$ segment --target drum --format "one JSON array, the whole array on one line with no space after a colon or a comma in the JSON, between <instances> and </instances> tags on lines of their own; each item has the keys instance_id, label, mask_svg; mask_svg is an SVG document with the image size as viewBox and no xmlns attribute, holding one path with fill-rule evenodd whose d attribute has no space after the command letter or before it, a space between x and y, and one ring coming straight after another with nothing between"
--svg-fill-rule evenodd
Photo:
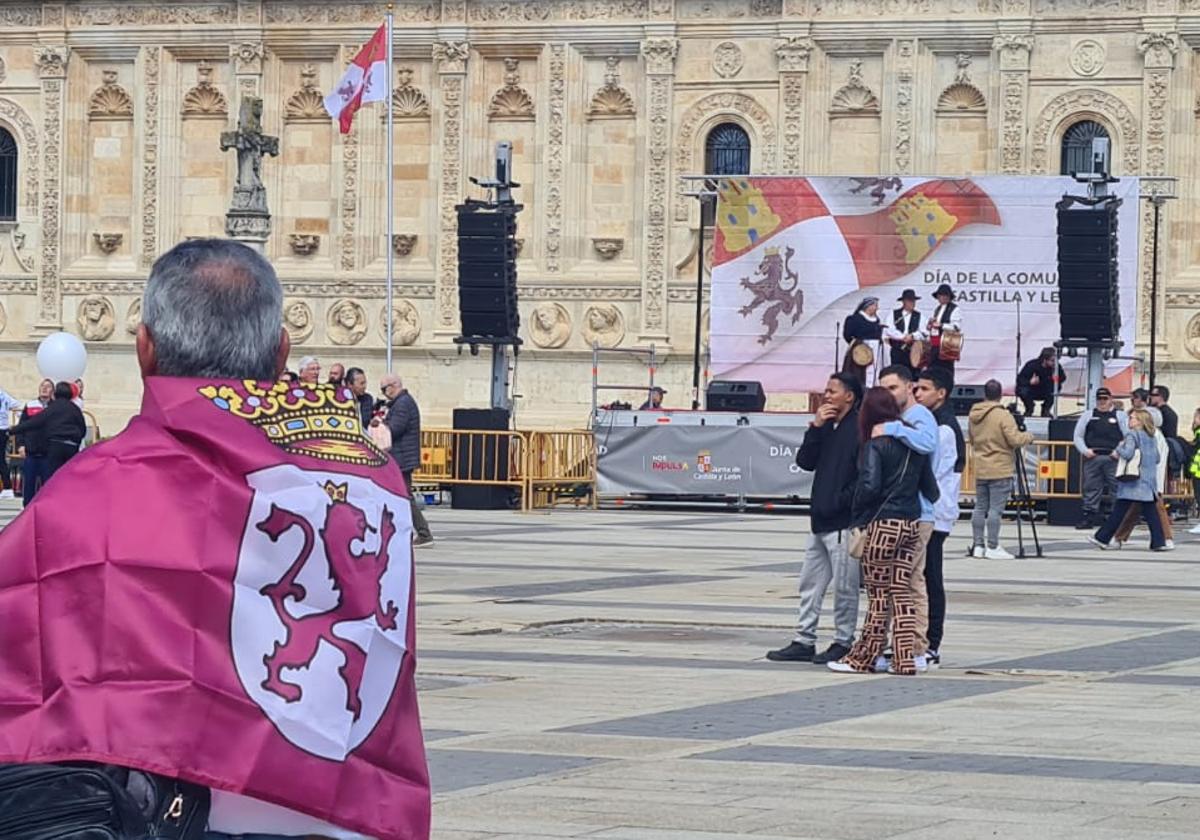
<instances>
[{"instance_id":1,"label":"drum","mask_svg":"<svg viewBox=\"0 0 1200 840\"><path fill-rule=\"evenodd\" d=\"M910 346L910 363L913 368L919 369L925 366L927 350L926 341L915 339Z\"/></svg>"},{"instance_id":2,"label":"drum","mask_svg":"<svg viewBox=\"0 0 1200 840\"><path fill-rule=\"evenodd\" d=\"M948 331L941 336L938 352L938 357L941 361L952 362L957 362L960 358L964 340L963 333L956 331Z\"/></svg>"},{"instance_id":3,"label":"drum","mask_svg":"<svg viewBox=\"0 0 1200 840\"><path fill-rule=\"evenodd\" d=\"M856 339L852 344L850 348L850 356L854 363L862 367L866 367L870 365L874 362L874 353L870 346L864 342Z\"/></svg>"}]
</instances>

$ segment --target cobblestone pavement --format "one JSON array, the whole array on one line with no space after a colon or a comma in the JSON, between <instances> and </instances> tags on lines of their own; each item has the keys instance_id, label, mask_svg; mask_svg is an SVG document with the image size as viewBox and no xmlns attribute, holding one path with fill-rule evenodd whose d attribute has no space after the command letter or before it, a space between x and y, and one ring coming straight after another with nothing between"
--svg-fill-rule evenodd
<instances>
[{"instance_id":1,"label":"cobblestone pavement","mask_svg":"<svg viewBox=\"0 0 1200 840\"><path fill-rule=\"evenodd\" d=\"M418 552L419 681L435 790L435 839L514 838L872 840L876 838L1114 840L1196 837L1200 806L1200 539L1180 532L1175 553L1150 553L1144 545L1113 553L1091 549L1080 531L1041 527L1046 558L991 562L965 558L969 523L959 523L947 546L948 619L941 671L920 677L842 676L814 666L767 662L763 653L789 642L796 604L795 583L808 521L802 516L630 511L521 514L430 509L438 543ZM1015 554L1015 526L1005 523L1006 541ZM830 642L829 602L820 644Z\"/></svg>"}]
</instances>

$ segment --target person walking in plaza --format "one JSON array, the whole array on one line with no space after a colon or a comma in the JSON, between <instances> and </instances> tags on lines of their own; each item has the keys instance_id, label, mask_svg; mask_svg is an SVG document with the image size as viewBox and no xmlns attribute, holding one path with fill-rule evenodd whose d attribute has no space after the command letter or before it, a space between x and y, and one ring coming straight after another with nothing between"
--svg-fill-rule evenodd
<instances>
[{"instance_id":1,"label":"person walking in plaza","mask_svg":"<svg viewBox=\"0 0 1200 840\"><path fill-rule=\"evenodd\" d=\"M916 621L915 627L918 646L916 664L918 671L924 671L926 667L924 652L928 646L929 602L925 579L926 551L932 535L935 521L934 508L938 491L931 467L938 457L938 425L933 413L915 399L911 371L903 364L884 368L879 377L880 384L892 394L903 419L876 426L872 432L876 435L887 435L897 438L919 455L929 456L923 460L929 473L923 477L927 491L919 493L919 544L913 569L910 576ZM953 374L945 368L939 368L950 378Z\"/></svg>"},{"instance_id":2,"label":"person walking in plaza","mask_svg":"<svg viewBox=\"0 0 1200 840\"><path fill-rule=\"evenodd\" d=\"M1167 545L1155 505L1158 454L1154 437L1162 433L1156 430L1149 413L1143 410L1134 410L1128 420L1129 430L1121 441L1107 457L1115 463L1121 461L1119 472L1128 466L1128 472L1122 474L1117 484L1117 499L1107 520L1088 540L1096 546L1107 549L1116 547L1111 541L1129 507L1140 507L1142 516L1149 528L1151 536L1150 547L1152 551L1166 551L1174 547Z\"/></svg>"},{"instance_id":3,"label":"person walking in plaza","mask_svg":"<svg viewBox=\"0 0 1200 840\"><path fill-rule=\"evenodd\" d=\"M1012 490L1017 449L1033 442L1033 434L1019 429L1013 416L1001 403L1002 384L994 379L984 384L984 400L972 406L968 418L968 434L971 446L972 470L975 480L975 503L972 515L972 557L999 560L1015 559L999 543L1003 512Z\"/></svg>"},{"instance_id":4,"label":"person walking in plaza","mask_svg":"<svg viewBox=\"0 0 1200 840\"><path fill-rule=\"evenodd\" d=\"M79 407L74 403L72 384L60 381L54 387L53 398L43 411L34 416L20 422L10 430L13 434L22 435L39 432L45 440L47 462L46 471L47 478L52 476L73 457L79 452L80 446L87 432L85 419Z\"/></svg>"},{"instance_id":5,"label":"person walking in plaza","mask_svg":"<svg viewBox=\"0 0 1200 840\"><path fill-rule=\"evenodd\" d=\"M1152 435L1155 446L1157 457L1155 476L1155 495L1154 504L1163 534L1165 544L1170 548L1174 547L1174 529L1164 497L1167 479L1170 448L1166 437L1157 426L1161 416L1157 410L1150 406L1130 412L1131 419L1136 411L1141 410L1147 413L1157 432ZM1138 506L1131 506L1126 512L1110 542L1115 547L1119 547L1128 541L1141 516Z\"/></svg>"},{"instance_id":6,"label":"person walking in plaza","mask_svg":"<svg viewBox=\"0 0 1200 840\"><path fill-rule=\"evenodd\" d=\"M1095 391L1095 408L1084 411L1077 420L1073 436L1074 446L1082 457L1082 519L1076 526L1076 530L1086 530L1099 526L1103 520L1101 506L1104 499L1113 495L1116 491L1115 460L1110 456L1128 432L1128 416L1113 405L1111 390L1102 386Z\"/></svg>"},{"instance_id":7,"label":"person walking in plaza","mask_svg":"<svg viewBox=\"0 0 1200 840\"><path fill-rule=\"evenodd\" d=\"M414 398L403 386L401 379L396 374L388 373L381 378L381 386L385 397L390 403L385 421L391 434L392 442L390 453L402 472L408 491L414 530L414 546L427 546L435 541L419 503L412 482L413 473L420 465L421 446L420 415L419 408Z\"/></svg>"},{"instance_id":8,"label":"person walking in plaza","mask_svg":"<svg viewBox=\"0 0 1200 840\"><path fill-rule=\"evenodd\" d=\"M919 374L915 390L916 400L933 413L938 425L937 459L932 465L940 496L934 506L934 526L926 549L925 581L929 612L927 639L926 664L931 669L939 668L941 662L940 651L944 630L946 603L943 573L944 545L959 517L959 503L962 473L966 460L966 446L958 421L948 400L952 384L947 372L940 368L929 368Z\"/></svg>"},{"instance_id":9,"label":"person walking in plaza","mask_svg":"<svg viewBox=\"0 0 1200 840\"><path fill-rule=\"evenodd\" d=\"M39 488L49 477L49 463L45 435L38 430L19 435L13 434L17 455L22 459L21 468L21 477L23 505L28 506ZM51 379L43 379L39 385L38 398L27 402L18 419L22 422L44 411L53 398L54 384Z\"/></svg>"},{"instance_id":10,"label":"person walking in plaza","mask_svg":"<svg viewBox=\"0 0 1200 840\"><path fill-rule=\"evenodd\" d=\"M1038 357L1025 363L1017 375L1016 386L1016 395L1022 402L1025 416L1032 416L1034 412L1034 402L1041 401L1041 417L1051 416L1055 398L1065 378L1065 372L1057 359L1057 353L1054 347L1044 347Z\"/></svg>"},{"instance_id":11,"label":"person walking in plaza","mask_svg":"<svg viewBox=\"0 0 1200 840\"><path fill-rule=\"evenodd\" d=\"M823 663L836 660L848 653L854 638L859 596L859 562L848 555L848 536L859 452L858 405L862 394L857 376L840 371L830 377L825 388L823 401L808 429L796 456L796 466L813 474L810 513L811 531L799 580L799 613L795 637L785 648L767 652L770 661ZM817 631L823 600L832 581L834 588L834 641L823 653L816 653Z\"/></svg>"},{"instance_id":12,"label":"person walking in plaza","mask_svg":"<svg viewBox=\"0 0 1200 840\"><path fill-rule=\"evenodd\" d=\"M882 386L867 390L859 420L859 431L862 450L853 499L851 525L866 529L865 546L862 557L862 574L869 598L868 611L859 640L843 658L826 664L832 671L846 673L874 671L886 645L890 620L894 655L887 672L905 675L918 673L917 656L924 649L918 639L918 620L911 579L920 549L919 520L921 509L919 494L922 473L928 468L928 456L918 453L892 434L876 434L880 426L889 429L903 424L895 397Z\"/></svg>"},{"instance_id":13,"label":"person walking in plaza","mask_svg":"<svg viewBox=\"0 0 1200 840\"><path fill-rule=\"evenodd\" d=\"M1192 431L1193 435L1191 456L1187 466L1187 475L1191 479L1193 492L1193 510L1194 514L1200 515L1200 408L1196 408L1193 413L1192 424ZM1200 522L1188 530L1190 534L1200 534Z\"/></svg>"}]
</instances>

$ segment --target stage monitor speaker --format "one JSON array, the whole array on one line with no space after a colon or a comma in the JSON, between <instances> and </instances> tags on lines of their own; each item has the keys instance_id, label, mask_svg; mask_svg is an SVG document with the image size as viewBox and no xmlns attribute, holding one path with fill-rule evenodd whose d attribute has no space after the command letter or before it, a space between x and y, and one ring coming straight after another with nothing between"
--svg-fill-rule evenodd
<instances>
[{"instance_id":1,"label":"stage monitor speaker","mask_svg":"<svg viewBox=\"0 0 1200 840\"><path fill-rule=\"evenodd\" d=\"M984 400L984 386L964 384L954 386L951 392L950 400L955 416L968 416L972 406Z\"/></svg>"},{"instance_id":2,"label":"stage monitor speaker","mask_svg":"<svg viewBox=\"0 0 1200 840\"><path fill-rule=\"evenodd\" d=\"M1109 204L1099 208L1059 208L1057 215L1057 230L1060 331L1062 340L1101 342L1114 340L1119 334L1120 326L1118 280L1118 250L1116 205Z\"/></svg>"},{"instance_id":3,"label":"stage monitor speaker","mask_svg":"<svg viewBox=\"0 0 1200 840\"><path fill-rule=\"evenodd\" d=\"M509 438L502 435L471 436L464 445L456 446L453 455L454 478L458 480L507 480L509 461ZM511 505L514 489L504 485L456 485L451 486L451 507L457 509L484 510L508 509ZM453 410L452 423L454 430L508 431L510 422L509 411L502 409L460 409Z\"/></svg>"},{"instance_id":4,"label":"stage monitor speaker","mask_svg":"<svg viewBox=\"0 0 1200 840\"><path fill-rule=\"evenodd\" d=\"M519 330L519 317L517 304L516 233L516 221L512 212L487 212L470 205L461 205L458 209L458 282L461 329L463 337L503 339L515 338Z\"/></svg>"},{"instance_id":5,"label":"stage monitor speaker","mask_svg":"<svg viewBox=\"0 0 1200 840\"><path fill-rule=\"evenodd\" d=\"M766 395L758 381L712 381L708 387L706 397L706 409L712 411L760 412L765 409Z\"/></svg>"}]
</instances>

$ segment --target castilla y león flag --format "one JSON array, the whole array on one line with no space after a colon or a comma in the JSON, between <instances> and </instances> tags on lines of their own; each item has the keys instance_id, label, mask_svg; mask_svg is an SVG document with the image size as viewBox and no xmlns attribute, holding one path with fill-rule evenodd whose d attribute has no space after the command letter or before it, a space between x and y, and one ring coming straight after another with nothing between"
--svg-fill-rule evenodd
<instances>
[{"instance_id":1,"label":"castilla y le\u00f3n flag","mask_svg":"<svg viewBox=\"0 0 1200 840\"><path fill-rule=\"evenodd\" d=\"M0 762L96 761L140 768L279 805L349 830L388 840L425 840L429 834L429 785L415 692L413 570L408 492L397 466L362 433L355 401L345 388L150 377L140 413L123 433L80 454L50 480L31 505L0 534Z\"/></svg>"},{"instance_id":2,"label":"castilla y le\u00f3n flag","mask_svg":"<svg viewBox=\"0 0 1200 840\"><path fill-rule=\"evenodd\" d=\"M340 133L346 134L350 132L354 116L364 102L385 101L389 88L389 80L387 76L387 44L386 39L387 25L383 24L355 56L333 91L325 97L324 103L327 111L339 123Z\"/></svg>"}]
</instances>

